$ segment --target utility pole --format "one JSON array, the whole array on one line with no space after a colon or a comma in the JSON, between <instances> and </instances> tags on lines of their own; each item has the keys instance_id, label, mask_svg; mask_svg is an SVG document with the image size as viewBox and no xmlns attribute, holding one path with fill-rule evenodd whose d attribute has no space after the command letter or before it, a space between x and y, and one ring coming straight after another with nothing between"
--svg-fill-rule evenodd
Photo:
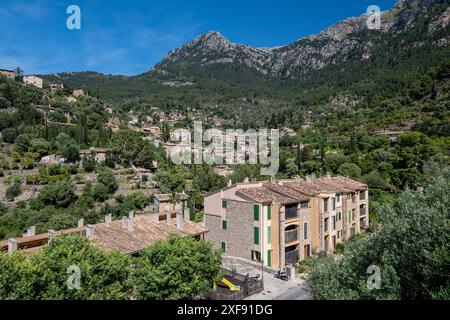
<instances>
[{"instance_id":1,"label":"utility pole","mask_svg":"<svg viewBox=\"0 0 450 320\"><path fill-rule=\"evenodd\" d=\"M264 237L264 221L265 217L264 212L264 206L261 206L261 249L260 259L261 263L261 274L262 288L264 291L264 242L265 244Z\"/></svg>"}]
</instances>

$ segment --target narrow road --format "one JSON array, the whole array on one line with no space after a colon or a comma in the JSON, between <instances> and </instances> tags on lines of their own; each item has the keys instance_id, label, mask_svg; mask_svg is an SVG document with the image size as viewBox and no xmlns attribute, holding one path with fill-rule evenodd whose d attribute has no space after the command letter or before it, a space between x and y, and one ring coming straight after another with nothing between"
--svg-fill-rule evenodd
<instances>
[{"instance_id":1,"label":"narrow road","mask_svg":"<svg viewBox=\"0 0 450 320\"><path fill-rule=\"evenodd\" d=\"M302 283L303 284L298 284L297 286L289 288L286 292L274 298L274 300L308 300L312 298L311 295L307 289L306 284Z\"/></svg>"}]
</instances>

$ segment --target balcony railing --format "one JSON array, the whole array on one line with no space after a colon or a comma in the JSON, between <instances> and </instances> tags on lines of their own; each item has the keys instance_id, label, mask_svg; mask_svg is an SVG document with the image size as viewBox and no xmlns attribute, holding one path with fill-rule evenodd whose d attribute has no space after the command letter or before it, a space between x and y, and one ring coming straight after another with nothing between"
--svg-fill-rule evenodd
<instances>
[{"instance_id":1,"label":"balcony railing","mask_svg":"<svg viewBox=\"0 0 450 320\"><path fill-rule=\"evenodd\" d=\"M292 250L294 251L286 252L285 255L285 263L286 265L291 264L295 264L297 263L299 259L299 255L298 250Z\"/></svg>"},{"instance_id":2,"label":"balcony railing","mask_svg":"<svg viewBox=\"0 0 450 320\"><path fill-rule=\"evenodd\" d=\"M293 242L298 240L298 233L297 229L295 229L291 230L285 231L285 242L288 243Z\"/></svg>"},{"instance_id":3,"label":"balcony railing","mask_svg":"<svg viewBox=\"0 0 450 320\"><path fill-rule=\"evenodd\" d=\"M293 219L298 217L299 215L299 213L296 207L292 208L287 208L285 212L285 219Z\"/></svg>"}]
</instances>

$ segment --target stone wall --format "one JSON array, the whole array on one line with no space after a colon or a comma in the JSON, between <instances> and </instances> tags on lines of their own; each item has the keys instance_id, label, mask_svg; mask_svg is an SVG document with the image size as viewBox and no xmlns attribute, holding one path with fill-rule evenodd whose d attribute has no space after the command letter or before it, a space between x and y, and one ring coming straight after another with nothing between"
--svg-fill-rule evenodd
<instances>
[{"instance_id":1,"label":"stone wall","mask_svg":"<svg viewBox=\"0 0 450 320\"><path fill-rule=\"evenodd\" d=\"M215 248L221 248L221 241L225 241L227 249L225 255L240 257L247 259L251 259L251 251L254 247L253 242L253 204L239 201L228 200L226 209L222 218L218 216L209 215L205 215L205 224L207 229L209 229L205 236L205 240L212 242ZM222 230L222 220L227 219L227 230Z\"/></svg>"}]
</instances>

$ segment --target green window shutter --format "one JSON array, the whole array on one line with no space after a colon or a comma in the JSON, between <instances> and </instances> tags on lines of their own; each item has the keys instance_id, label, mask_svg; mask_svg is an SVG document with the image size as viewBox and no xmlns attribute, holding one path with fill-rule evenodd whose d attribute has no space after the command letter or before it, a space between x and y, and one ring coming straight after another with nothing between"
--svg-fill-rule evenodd
<instances>
[{"instance_id":1,"label":"green window shutter","mask_svg":"<svg viewBox=\"0 0 450 320\"><path fill-rule=\"evenodd\" d=\"M268 209L267 214L267 219L270 220L271 220L271 207L269 204L267 211Z\"/></svg>"},{"instance_id":2,"label":"green window shutter","mask_svg":"<svg viewBox=\"0 0 450 320\"><path fill-rule=\"evenodd\" d=\"M222 228L223 230L227 230L227 220L222 220Z\"/></svg>"},{"instance_id":3,"label":"green window shutter","mask_svg":"<svg viewBox=\"0 0 450 320\"><path fill-rule=\"evenodd\" d=\"M226 253L226 244L223 240L221 243L221 247L224 253L225 251Z\"/></svg>"},{"instance_id":4,"label":"green window shutter","mask_svg":"<svg viewBox=\"0 0 450 320\"><path fill-rule=\"evenodd\" d=\"M227 201L226 200L222 200L222 208L226 209L227 207Z\"/></svg>"},{"instance_id":5,"label":"green window shutter","mask_svg":"<svg viewBox=\"0 0 450 320\"><path fill-rule=\"evenodd\" d=\"M255 245L259 245L260 241L259 243L259 229L258 227L254 227L254 243Z\"/></svg>"},{"instance_id":6,"label":"green window shutter","mask_svg":"<svg viewBox=\"0 0 450 320\"><path fill-rule=\"evenodd\" d=\"M260 206L258 205L254 205L253 208L254 219L255 221L259 221L259 214Z\"/></svg>"},{"instance_id":7,"label":"green window shutter","mask_svg":"<svg viewBox=\"0 0 450 320\"><path fill-rule=\"evenodd\" d=\"M349 210L349 217L348 221L351 222L352 221L351 216L351 210Z\"/></svg>"},{"instance_id":8,"label":"green window shutter","mask_svg":"<svg viewBox=\"0 0 450 320\"><path fill-rule=\"evenodd\" d=\"M268 226L267 230L268 244L272 243L271 242L271 226Z\"/></svg>"},{"instance_id":9,"label":"green window shutter","mask_svg":"<svg viewBox=\"0 0 450 320\"><path fill-rule=\"evenodd\" d=\"M267 264L270 268L271 266L271 250L268 250L267 253Z\"/></svg>"}]
</instances>

